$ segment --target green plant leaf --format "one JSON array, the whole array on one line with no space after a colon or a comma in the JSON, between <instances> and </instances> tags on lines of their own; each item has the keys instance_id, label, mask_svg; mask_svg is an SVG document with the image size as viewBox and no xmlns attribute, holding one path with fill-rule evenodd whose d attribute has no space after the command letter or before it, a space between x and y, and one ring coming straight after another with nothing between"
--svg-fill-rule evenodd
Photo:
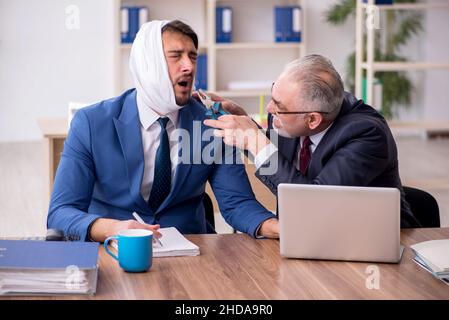
<instances>
[{"instance_id":1,"label":"green plant leaf","mask_svg":"<svg viewBox=\"0 0 449 320\"><path fill-rule=\"evenodd\" d=\"M409 39L414 35L418 34L423 30L422 19L422 14L418 13L410 13L405 17L404 17L399 25L398 30L393 37L393 42L396 48L396 49L401 46L406 44Z\"/></svg>"},{"instance_id":2,"label":"green plant leaf","mask_svg":"<svg viewBox=\"0 0 449 320\"><path fill-rule=\"evenodd\" d=\"M341 25L345 23L347 19L350 15L355 15L356 4L356 0L340 0L338 4L333 5L330 9L325 12L325 17L326 21L334 25Z\"/></svg>"}]
</instances>

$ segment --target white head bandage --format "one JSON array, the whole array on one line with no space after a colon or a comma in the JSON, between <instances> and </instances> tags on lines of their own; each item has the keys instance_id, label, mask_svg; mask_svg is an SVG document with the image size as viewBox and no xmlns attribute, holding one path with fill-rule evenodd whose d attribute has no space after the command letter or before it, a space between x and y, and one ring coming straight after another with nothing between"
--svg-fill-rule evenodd
<instances>
[{"instance_id":1,"label":"white head bandage","mask_svg":"<svg viewBox=\"0 0 449 320\"><path fill-rule=\"evenodd\" d=\"M129 64L131 73L137 92L137 103L144 106L152 109L160 115L166 115L174 111L179 110L182 106L177 105L174 92L173 85L170 79L167 64L164 53L163 47L161 29L170 21L159 21L155 20L150 22L143 24L136 36L131 49Z\"/></svg>"}]
</instances>

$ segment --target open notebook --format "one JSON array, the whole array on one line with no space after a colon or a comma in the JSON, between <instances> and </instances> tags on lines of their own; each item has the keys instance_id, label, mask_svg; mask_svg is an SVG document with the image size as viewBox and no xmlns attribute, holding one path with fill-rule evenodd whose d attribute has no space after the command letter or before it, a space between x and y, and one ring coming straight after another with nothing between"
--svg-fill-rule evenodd
<instances>
[{"instance_id":1,"label":"open notebook","mask_svg":"<svg viewBox=\"0 0 449 320\"><path fill-rule=\"evenodd\" d=\"M185 256L196 256L200 254L199 247L187 239L174 227L160 228L159 231L162 235L160 239L162 246L157 245L159 244L153 244L153 257L162 257ZM111 246L117 250L117 245L115 242L111 242Z\"/></svg>"}]
</instances>

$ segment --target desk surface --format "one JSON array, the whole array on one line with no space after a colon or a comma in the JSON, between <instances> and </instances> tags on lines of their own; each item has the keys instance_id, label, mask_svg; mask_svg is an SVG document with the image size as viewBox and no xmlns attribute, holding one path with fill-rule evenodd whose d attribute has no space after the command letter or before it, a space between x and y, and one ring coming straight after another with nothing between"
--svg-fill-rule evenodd
<instances>
[{"instance_id":1,"label":"desk surface","mask_svg":"<svg viewBox=\"0 0 449 320\"><path fill-rule=\"evenodd\" d=\"M62 299L449 299L449 286L435 278L412 261L413 255L409 246L417 242L449 237L449 227L441 229L412 229L402 231L401 241L405 248L404 255L400 264L377 264L380 272L380 290L366 288L365 284L368 276L365 271L371 263L301 260L286 259L279 256L279 245L277 240L255 240L244 234L220 235L191 235L187 237L200 247L201 255L196 257L154 258L152 268L148 273L132 274L123 272L114 260L101 249L99 260L100 269L96 296L67 296Z\"/></svg>"}]
</instances>

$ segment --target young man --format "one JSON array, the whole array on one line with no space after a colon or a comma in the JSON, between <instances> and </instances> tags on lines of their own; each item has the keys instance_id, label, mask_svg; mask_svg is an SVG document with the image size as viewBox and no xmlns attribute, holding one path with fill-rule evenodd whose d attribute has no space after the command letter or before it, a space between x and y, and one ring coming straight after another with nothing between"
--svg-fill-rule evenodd
<instances>
[{"instance_id":1,"label":"young man","mask_svg":"<svg viewBox=\"0 0 449 320\"><path fill-rule=\"evenodd\" d=\"M278 237L278 224L273 215L257 202L252 191L243 165L206 161L202 157L211 142L201 140L207 127L202 124L205 117L205 108L191 97L195 72L198 42L196 34L189 26L179 21L152 21L142 26L133 44L130 59L130 67L136 88L128 91L118 97L104 101L78 111L73 119L56 176L48 217L48 227L62 229L66 235L82 240L102 241L121 230L132 228L146 228L156 232L159 227L174 226L183 233L204 233L208 231L202 200L204 196L206 182L209 181L216 196L222 215L231 226L252 236ZM137 212L147 224L141 224L133 220L132 212ZM220 153L214 153L213 160L224 160Z\"/></svg>"}]
</instances>

